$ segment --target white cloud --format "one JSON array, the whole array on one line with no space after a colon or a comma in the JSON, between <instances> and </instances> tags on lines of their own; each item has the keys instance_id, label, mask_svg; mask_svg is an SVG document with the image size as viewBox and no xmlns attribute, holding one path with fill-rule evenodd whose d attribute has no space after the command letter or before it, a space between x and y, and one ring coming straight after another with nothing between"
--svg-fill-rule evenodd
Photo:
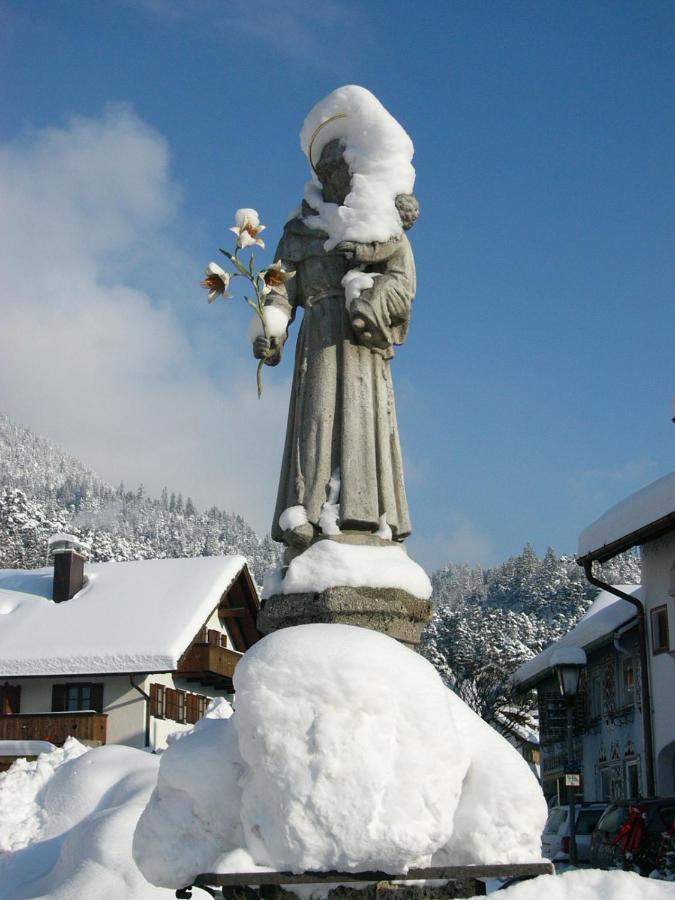
<instances>
[{"instance_id":1,"label":"white cloud","mask_svg":"<svg viewBox=\"0 0 675 900\"><path fill-rule=\"evenodd\" d=\"M343 71L357 50L369 42L369 31L362 8L347 0L323 0L319 3L313 0L257 0L253 5L247 0L193 0L189 3L184 0L131 0L132 4L168 24L191 22L212 38L221 42L232 34L247 41L254 52L258 43L305 68L310 67L337 74Z\"/></svg>"},{"instance_id":2,"label":"white cloud","mask_svg":"<svg viewBox=\"0 0 675 900\"><path fill-rule=\"evenodd\" d=\"M164 485L192 496L200 506L216 504L241 513L259 529L267 531L272 510L285 423L287 386L267 385L262 403L255 398L254 365L244 336L229 349L217 371L208 371L206 344L211 338L188 333L178 317L169 286L176 277L191 285L201 276L203 265L187 258L171 234L179 212L180 191L171 178L166 142L126 107L115 106L93 119L74 118L64 127L38 131L0 148L1 241L0 276L0 409L62 445L108 479L143 483L154 493Z\"/></svg>"},{"instance_id":3,"label":"white cloud","mask_svg":"<svg viewBox=\"0 0 675 900\"><path fill-rule=\"evenodd\" d=\"M410 556L429 572L449 563L468 563L474 565L488 566L495 562L495 551L488 537L482 534L471 520L457 515L455 525L449 529L449 533L426 535L422 532L413 533L407 544Z\"/></svg>"}]
</instances>

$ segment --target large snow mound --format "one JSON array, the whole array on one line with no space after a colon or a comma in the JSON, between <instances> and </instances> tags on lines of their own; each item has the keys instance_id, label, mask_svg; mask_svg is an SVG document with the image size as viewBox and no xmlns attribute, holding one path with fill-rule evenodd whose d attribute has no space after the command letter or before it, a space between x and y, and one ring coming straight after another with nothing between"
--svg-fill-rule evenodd
<instances>
[{"instance_id":1,"label":"large snow mound","mask_svg":"<svg viewBox=\"0 0 675 900\"><path fill-rule=\"evenodd\" d=\"M516 884L505 891L504 900L586 900L656 900L673 900L673 885L665 882L646 879L632 872L586 869L567 872L561 875L546 875L524 882ZM476 897L471 900L480 900Z\"/></svg>"},{"instance_id":2,"label":"large snow mound","mask_svg":"<svg viewBox=\"0 0 675 900\"><path fill-rule=\"evenodd\" d=\"M331 587L343 586L385 588L400 588L425 601L431 596L432 588L429 578L424 570L408 556L403 546L381 546L348 544L328 539L317 541L301 554L292 560L282 579L282 568L273 569L265 576L262 597L267 598L275 594L319 592Z\"/></svg>"},{"instance_id":3,"label":"large snow mound","mask_svg":"<svg viewBox=\"0 0 675 900\"><path fill-rule=\"evenodd\" d=\"M63 747L41 756L34 763L16 762L0 779L0 807L2 848L15 851L0 856L0 890L3 900L23 900L27 898L49 898L53 900L70 900L93 896L107 900L169 900L173 892L151 886L136 868L131 853L132 836L138 817L145 806L156 782L158 757L130 748L111 745L89 750L71 738Z\"/></svg>"},{"instance_id":4,"label":"large snow mound","mask_svg":"<svg viewBox=\"0 0 675 900\"><path fill-rule=\"evenodd\" d=\"M394 202L397 193L412 193L416 173L411 163L414 150L412 141L402 127L371 92L357 85L348 85L337 89L315 105L305 120L300 137L303 152L309 157L310 144L317 129L323 125L316 135L312 148L312 161L316 164L325 145L336 138L344 143L344 156L352 174L351 190L342 206L324 201L320 182L315 173L305 187L305 199L318 215L305 218L306 225L328 232L329 238L324 245L328 251L342 240L365 242L384 241L401 233L402 227Z\"/></svg>"},{"instance_id":5,"label":"large snow mound","mask_svg":"<svg viewBox=\"0 0 675 900\"><path fill-rule=\"evenodd\" d=\"M137 864L150 881L170 887L185 885L200 871L250 870L255 866L294 871L335 869L353 871L377 868L394 873L440 860L461 863L534 861L540 859L539 840L547 809L536 779L518 753L446 688L430 663L392 639L365 629L333 624L291 627L265 637L247 652L235 671L236 711L232 718L203 725L174 743L162 754L157 787L137 827L133 848Z\"/></svg>"}]
</instances>

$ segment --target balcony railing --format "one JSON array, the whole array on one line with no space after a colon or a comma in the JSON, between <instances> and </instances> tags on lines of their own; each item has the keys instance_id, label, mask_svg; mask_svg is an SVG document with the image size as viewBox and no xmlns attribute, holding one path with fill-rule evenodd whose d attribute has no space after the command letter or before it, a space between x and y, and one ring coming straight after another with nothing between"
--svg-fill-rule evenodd
<instances>
[{"instance_id":1,"label":"balcony railing","mask_svg":"<svg viewBox=\"0 0 675 900\"><path fill-rule=\"evenodd\" d=\"M189 680L198 681L203 684L217 686L228 690L232 690L232 678L236 665L241 657L240 653L209 643L193 643L180 662L178 672Z\"/></svg>"},{"instance_id":2,"label":"balcony railing","mask_svg":"<svg viewBox=\"0 0 675 900\"><path fill-rule=\"evenodd\" d=\"M83 741L106 744L107 715L93 711L70 712L0 715L0 740L44 740L59 745L64 743L67 737L71 736Z\"/></svg>"}]
</instances>

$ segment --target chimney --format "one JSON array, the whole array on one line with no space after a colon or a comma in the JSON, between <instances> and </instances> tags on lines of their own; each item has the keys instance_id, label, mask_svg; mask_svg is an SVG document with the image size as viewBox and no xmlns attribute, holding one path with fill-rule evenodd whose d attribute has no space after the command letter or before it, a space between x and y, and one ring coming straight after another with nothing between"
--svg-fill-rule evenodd
<instances>
[{"instance_id":1,"label":"chimney","mask_svg":"<svg viewBox=\"0 0 675 900\"><path fill-rule=\"evenodd\" d=\"M50 538L48 543L49 551L53 558L54 563L53 592L52 596L55 603L68 601L83 587L85 554L89 547L72 534L57 534Z\"/></svg>"}]
</instances>

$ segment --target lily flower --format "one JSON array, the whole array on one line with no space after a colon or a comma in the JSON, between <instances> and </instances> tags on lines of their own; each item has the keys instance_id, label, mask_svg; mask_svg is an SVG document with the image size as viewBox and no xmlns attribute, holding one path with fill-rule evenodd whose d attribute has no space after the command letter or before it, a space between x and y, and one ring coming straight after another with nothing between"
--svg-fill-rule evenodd
<instances>
[{"instance_id":1,"label":"lily flower","mask_svg":"<svg viewBox=\"0 0 675 900\"><path fill-rule=\"evenodd\" d=\"M274 288L283 286L286 281L295 276L295 270L285 270L280 259L258 273L258 277L263 284L261 291L262 295L266 295Z\"/></svg>"},{"instance_id":2,"label":"lily flower","mask_svg":"<svg viewBox=\"0 0 675 900\"><path fill-rule=\"evenodd\" d=\"M201 286L208 289L208 303L213 302L217 296L222 296L225 300L233 296L228 291L231 275L214 262L210 262L207 267L206 272L206 276L201 282Z\"/></svg>"},{"instance_id":3,"label":"lily flower","mask_svg":"<svg viewBox=\"0 0 675 900\"><path fill-rule=\"evenodd\" d=\"M228 229L237 235L237 247L242 248L254 245L264 248L264 241L257 236L265 229L265 226L260 224L259 217L256 210L247 208L243 208L236 211L235 216L235 226Z\"/></svg>"}]
</instances>

